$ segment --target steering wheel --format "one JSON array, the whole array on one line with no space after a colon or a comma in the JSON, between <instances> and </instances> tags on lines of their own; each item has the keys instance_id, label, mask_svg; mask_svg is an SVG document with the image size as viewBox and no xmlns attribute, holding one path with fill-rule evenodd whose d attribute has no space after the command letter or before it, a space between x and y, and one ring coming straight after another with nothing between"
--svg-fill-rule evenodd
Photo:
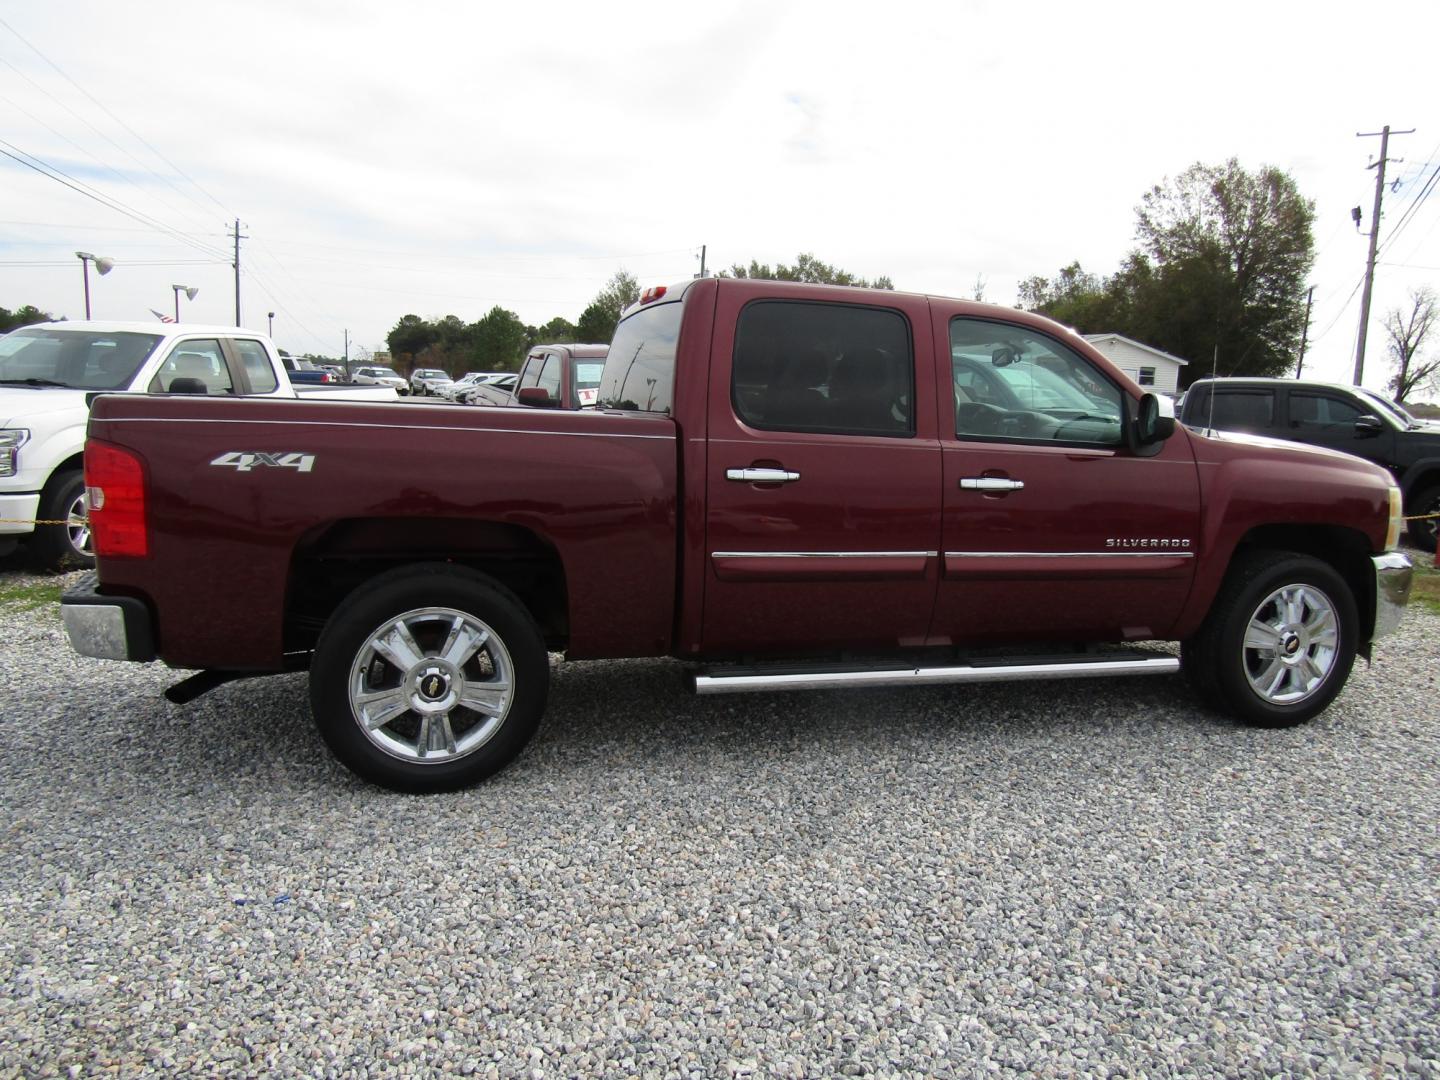
<instances>
[{"instance_id":1,"label":"steering wheel","mask_svg":"<svg viewBox=\"0 0 1440 1080\"><path fill-rule=\"evenodd\" d=\"M957 405L955 411L956 433L960 435L999 434L1007 411L996 406L979 402L965 402Z\"/></svg>"}]
</instances>

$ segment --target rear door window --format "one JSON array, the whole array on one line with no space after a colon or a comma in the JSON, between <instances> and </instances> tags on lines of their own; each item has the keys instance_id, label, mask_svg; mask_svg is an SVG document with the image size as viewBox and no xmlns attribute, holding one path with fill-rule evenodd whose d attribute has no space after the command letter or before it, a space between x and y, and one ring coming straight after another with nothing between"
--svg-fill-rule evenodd
<instances>
[{"instance_id":1,"label":"rear door window","mask_svg":"<svg viewBox=\"0 0 1440 1080\"><path fill-rule=\"evenodd\" d=\"M904 437L914 435L914 367L908 321L898 312L888 309L841 304L767 300L751 303L742 310L737 324L732 371L732 402L737 416L749 427L765 430Z\"/></svg>"},{"instance_id":2,"label":"rear door window","mask_svg":"<svg viewBox=\"0 0 1440 1080\"><path fill-rule=\"evenodd\" d=\"M252 393L259 394L268 394L278 389L278 383L268 354L263 346L257 341L249 339L234 339L233 344L242 364Z\"/></svg>"},{"instance_id":3,"label":"rear door window","mask_svg":"<svg viewBox=\"0 0 1440 1080\"><path fill-rule=\"evenodd\" d=\"M1275 396L1273 391L1260 389L1219 389L1213 393L1213 414L1211 396L1203 395L1197 403L1194 422L1201 427L1212 426L1220 431L1257 432L1271 428L1275 420Z\"/></svg>"}]
</instances>

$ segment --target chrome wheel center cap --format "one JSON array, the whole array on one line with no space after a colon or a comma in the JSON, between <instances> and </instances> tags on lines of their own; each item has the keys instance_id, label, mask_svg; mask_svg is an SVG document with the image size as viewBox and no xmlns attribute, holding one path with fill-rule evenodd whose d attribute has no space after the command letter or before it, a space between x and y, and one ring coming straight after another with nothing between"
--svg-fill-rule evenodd
<instances>
[{"instance_id":1,"label":"chrome wheel center cap","mask_svg":"<svg viewBox=\"0 0 1440 1080\"><path fill-rule=\"evenodd\" d=\"M1294 657L1300 649L1301 645L1301 640L1299 635L1293 631L1287 631L1282 634L1281 641L1281 647L1283 654L1287 657Z\"/></svg>"},{"instance_id":2,"label":"chrome wheel center cap","mask_svg":"<svg viewBox=\"0 0 1440 1080\"><path fill-rule=\"evenodd\" d=\"M414 689L418 705L435 705L446 701L452 696L452 675L447 669L432 664L421 669L414 675Z\"/></svg>"}]
</instances>

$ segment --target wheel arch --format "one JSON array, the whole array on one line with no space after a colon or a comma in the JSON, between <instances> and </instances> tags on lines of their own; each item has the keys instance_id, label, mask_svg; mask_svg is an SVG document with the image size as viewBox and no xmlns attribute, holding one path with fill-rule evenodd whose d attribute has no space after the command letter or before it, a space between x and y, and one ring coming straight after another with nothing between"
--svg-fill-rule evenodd
<instances>
[{"instance_id":1,"label":"wheel arch","mask_svg":"<svg viewBox=\"0 0 1440 1080\"><path fill-rule=\"evenodd\" d=\"M73 471L83 472L84 462L83 450L72 454L57 463L45 480L42 490L47 493L59 482L59 478Z\"/></svg>"},{"instance_id":2,"label":"wheel arch","mask_svg":"<svg viewBox=\"0 0 1440 1080\"><path fill-rule=\"evenodd\" d=\"M491 578L512 592L530 614L550 650L563 650L569 638L568 589L564 564L556 547L537 532L514 524L461 518L354 518L329 522L304 534L292 551L286 585L284 643L286 654L312 651L328 619L348 596L383 573L417 563L445 564L468 568Z\"/></svg>"},{"instance_id":3,"label":"wheel arch","mask_svg":"<svg viewBox=\"0 0 1440 1080\"><path fill-rule=\"evenodd\" d=\"M1375 574L1370 543L1366 535L1358 530L1339 525L1316 525L1269 524L1254 527L1242 536L1231 555L1231 565L1242 555L1264 550L1304 554L1328 565L1338 573L1349 587L1355 600L1360 627L1359 644L1361 654L1369 659L1369 643L1374 631L1376 612Z\"/></svg>"}]
</instances>

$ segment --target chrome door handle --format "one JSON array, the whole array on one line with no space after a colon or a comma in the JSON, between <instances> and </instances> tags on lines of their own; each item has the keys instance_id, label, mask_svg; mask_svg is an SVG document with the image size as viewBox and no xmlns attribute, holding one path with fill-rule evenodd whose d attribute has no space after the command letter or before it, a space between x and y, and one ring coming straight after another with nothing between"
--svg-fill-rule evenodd
<instances>
[{"instance_id":1,"label":"chrome door handle","mask_svg":"<svg viewBox=\"0 0 1440 1080\"><path fill-rule=\"evenodd\" d=\"M726 470L726 480L745 483L785 483L797 481L801 478L799 472L773 468L749 467L747 468L730 468Z\"/></svg>"},{"instance_id":2,"label":"chrome door handle","mask_svg":"<svg viewBox=\"0 0 1440 1080\"><path fill-rule=\"evenodd\" d=\"M966 490L976 490L984 492L1002 492L1023 490L1024 486L1023 481L994 477L969 477L960 479L959 488Z\"/></svg>"}]
</instances>

